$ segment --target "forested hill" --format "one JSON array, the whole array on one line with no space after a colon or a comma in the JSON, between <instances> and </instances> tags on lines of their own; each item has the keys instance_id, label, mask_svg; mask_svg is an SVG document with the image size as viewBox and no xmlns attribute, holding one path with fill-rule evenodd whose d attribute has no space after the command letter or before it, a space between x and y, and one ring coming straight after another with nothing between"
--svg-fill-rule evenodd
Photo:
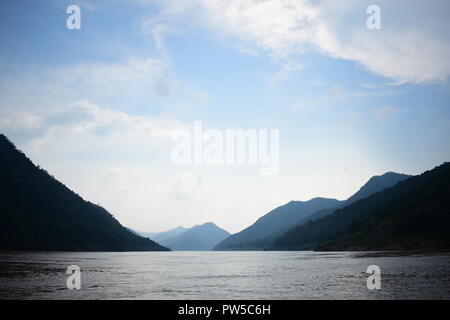
<instances>
[{"instance_id":1,"label":"forested hill","mask_svg":"<svg viewBox=\"0 0 450 320\"><path fill-rule=\"evenodd\" d=\"M156 251L169 250L150 240L134 234L125 229L109 212L99 206L84 200L50 175L44 170L37 167L4 136L0 134L0 250L74 251Z\"/></svg>"},{"instance_id":2,"label":"forested hill","mask_svg":"<svg viewBox=\"0 0 450 320\"><path fill-rule=\"evenodd\" d=\"M326 217L297 227L276 240L269 250L303 250L308 249L333 250L433 250L450 249L450 163L447 162L438 167L419 175L400 182L393 186L338 210Z\"/></svg>"},{"instance_id":3,"label":"forested hill","mask_svg":"<svg viewBox=\"0 0 450 320\"><path fill-rule=\"evenodd\" d=\"M306 201L292 201L271 211L258 219L255 223L243 230L226 238L215 247L215 250L262 250L268 244L272 242L275 238L291 228L297 225L300 220L317 211L323 209L336 207L339 203L337 199L316 198Z\"/></svg>"},{"instance_id":4,"label":"forested hill","mask_svg":"<svg viewBox=\"0 0 450 320\"><path fill-rule=\"evenodd\" d=\"M335 199L315 198L305 202L299 201L292 201L287 204L273 210L259 219L252 225L240 232L232 235L217 245L215 250L262 250L266 247L270 246L276 239L295 227L326 216L338 209L349 205L372 194L394 185L412 176L392 172L388 172L381 175L372 177L354 194L348 199L343 201L339 201Z\"/></svg>"}]
</instances>

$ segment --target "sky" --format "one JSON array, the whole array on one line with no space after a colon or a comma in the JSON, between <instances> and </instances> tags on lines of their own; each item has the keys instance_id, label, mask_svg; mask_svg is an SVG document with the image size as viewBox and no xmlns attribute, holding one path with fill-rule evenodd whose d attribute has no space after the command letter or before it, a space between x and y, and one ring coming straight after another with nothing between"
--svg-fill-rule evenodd
<instances>
[{"instance_id":1,"label":"sky","mask_svg":"<svg viewBox=\"0 0 450 320\"><path fill-rule=\"evenodd\" d=\"M346 199L358 190L370 177L389 171L418 174L450 160L450 40L449 2L445 0L416 1L356 0L341 1L275 0L44 0L40 1L6 0L0 2L0 128L30 158L84 198L105 207L124 225L140 231L162 231L181 225L188 227L210 221L231 232L238 232L269 211L292 200L308 200L314 197ZM279 130L279 170L273 175L262 175L257 164L231 165L175 164L170 157L174 146L173 131L190 129L199 120L205 129L236 129ZM68 29L66 22L70 15L65 11L72 4L81 9L80 29ZM367 9L371 4L380 7L380 29L369 29Z\"/></svg>"}]
</instances>

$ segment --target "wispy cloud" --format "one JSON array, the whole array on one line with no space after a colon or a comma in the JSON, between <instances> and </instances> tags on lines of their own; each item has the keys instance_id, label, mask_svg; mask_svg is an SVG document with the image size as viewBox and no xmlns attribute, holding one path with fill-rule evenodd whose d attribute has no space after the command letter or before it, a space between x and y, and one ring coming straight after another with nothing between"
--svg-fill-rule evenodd
<instances>
[{"instance_id":1,"label":"wispy cloud","mask_svg":"<svg viewBox=\"0 0 450 320\"><path fill-rule=\"evenodd\" d=\"M297 55L309 50L316 50L321 53L332 57L355 61L374 73L391 79L398 83L411 82L419 83L446 80L450 74L450 49L445 30L441 30L443 25L448 29L446 22L447 17L440 12L444 7L448 10L450 5L444 0L437 0L432 2L408 1L382 2L382 13L391 19L384 19L381 30L373 31L366 28L366 8L372 2L351 0L344 3L330 0L315 1L303 0L292 1L286 0L185 0L175 11L173 3L169 4L165 1L156 1L166 8L165 14L200 18L208 26L217 32L232 34L245 43L265 52L280 60L290 60ZM196 8L195 15L192 8Z\"/></svg>"},{"instance_id":2,"label":"wispy cloud","mask_svg":"<svg viewBox=\"0 0 450 320\"><path fill-rule=\"evenodd\" d=\"M59 140L70 139L75 136L82 141L89 141L90 144L113 149L123 152L134 150L147 150L165 140L166 146L171 144L171 135L174 130L187 127L183 123L168 116L153 117L143 116L132 116L122 112L100 107L88 101L79 101L59 109L41 113L20 111L4 117L0 121L0 130L10 133L15 137L23 139L22 143L29 144L34 150L45 143L55 139Z\"/></svg>"},{"instance_id":3,"label":"wispy cloud","mask_svg":"<svg viewBox=\"0 0 450 320\"><path fill-rule=\"evenodd\" d=\"M91 91L98 92L105 94L116 94L126 91L152 90L159 96L164 97L170 94L177 87L177 82L173 79L171 79L166 66L161 60L154 58L148 58L146 59L129 59L128 61L119 63L85 63L68 66L60 70L55 72L54 76L62 81L69 82L78 88L82 87Z\"/></svg>"}]
</instances>

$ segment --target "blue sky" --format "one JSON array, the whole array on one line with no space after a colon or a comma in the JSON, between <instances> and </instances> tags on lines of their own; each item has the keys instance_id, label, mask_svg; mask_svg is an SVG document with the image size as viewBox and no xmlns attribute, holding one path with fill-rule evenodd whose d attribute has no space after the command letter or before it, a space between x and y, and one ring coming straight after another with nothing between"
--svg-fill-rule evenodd
<instances>
[{"instance_id":1,"label":"blue sky","mask_svg":"<svg viewBox=\"0 0 450 320\"><path fill-rule=\"evenodd\" d=\"M232 232L242 229L266 212L291 200L305 200L317 196L346 199L373 175L389 171L417 174L450 159L449 23L445 14L450 8L448 1L378 1L381 11L381 30L368 30L366 9L373 1L348 1L338 4L334 1L234 0L195 0L75 1L45 0L41 1L9 0L0 3L0 94L0 129L33 159L82 196L107 208L125 225L144 231L158 231L181 225L187 226L212 221ZM171 141L167 130L188 126L200 119L207 128L275 128L280 130L280 171L274 176L262 176L253 166L176 166L170 162ZM71 3L81 7L81 30L68 30L66 9Z\"/></svg>"}]
</instances>

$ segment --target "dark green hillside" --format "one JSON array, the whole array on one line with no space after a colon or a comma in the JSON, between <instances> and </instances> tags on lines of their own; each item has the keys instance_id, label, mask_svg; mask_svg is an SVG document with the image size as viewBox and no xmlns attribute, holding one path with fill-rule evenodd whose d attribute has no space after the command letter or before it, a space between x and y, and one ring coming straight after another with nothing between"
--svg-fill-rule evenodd
<instances>
[{"instance_id":1,"label":"dark green hillside","mask_svg":"<svg viewBox=\"0 0 450 320\"><path fill-rule=\"evenodd\" d=\"M277 239L269 249L274 250L303 250L307 249L334 250L399 250L422 249L433 250L450 248L450 162L422 174L400 182L394 186L386 189L338 210L326 217L297 227Z\"/></svg>"},{"instance_id":2,"label":"dark green hillside","mask_svg":"<svg viewBox=\"0 0 450 320\"><path fill-rule=\"evenodd\" d=\"M232 235L217 245L215 250L261 250L271 245L276 239L297 226L326 216L338 209L346 206L371 194L392 186L412 176L389 172L382 175L371 177L356 193L346 200L340 201L333 199L315 198L305 202L299 201L292 201L285 205L273 210L256 221L254 224L240 232Z\"/></svg>"},{"instance_id":3,"label":"dark green hillside","mask_svg":"<svg viewBox=\"0 0 450 320\"><path fill-rule=\"evenodd\" d=\"M51 176L44 170L37 167L4 136L0 134L0 250L76 251L159 251L167 249L150 240L134 234L125 229L115 218L102 207L86 201Z\"/></svg>"}]
</instances>

